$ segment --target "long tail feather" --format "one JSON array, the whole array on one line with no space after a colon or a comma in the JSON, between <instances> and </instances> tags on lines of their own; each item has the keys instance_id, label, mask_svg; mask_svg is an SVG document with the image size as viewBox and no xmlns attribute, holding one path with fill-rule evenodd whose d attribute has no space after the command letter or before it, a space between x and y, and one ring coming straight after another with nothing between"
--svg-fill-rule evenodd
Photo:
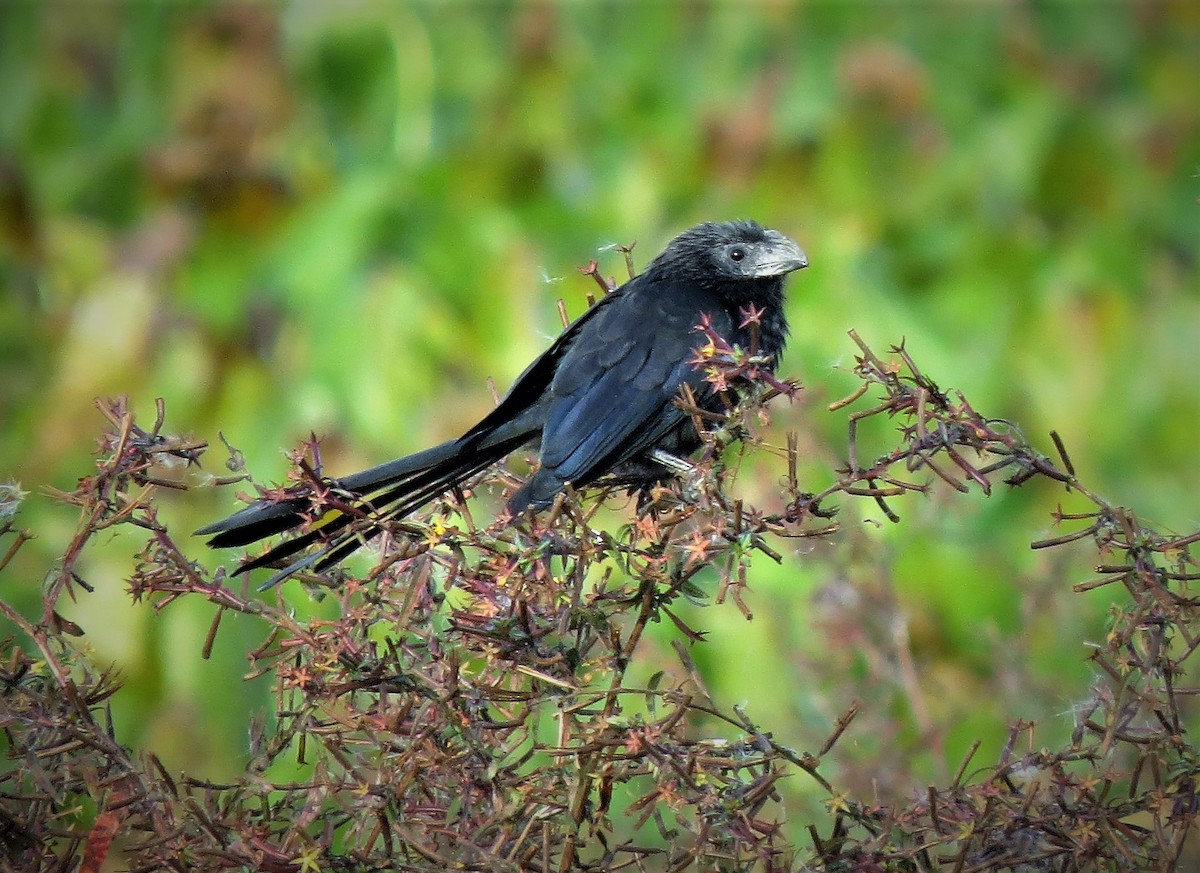
<instances>
[{"instance_id":1,"label":"long tail feather","mask_svg":"<svg viewBox=\"0 0 1200 873\"><path fill-rule=\"evenodd\" d=\"M304 498L278 502L260 501L243 509L220 521L195 531L196 535L213 535L207 544L214 548L220 548L244 546L290 529L303 521L302 510L308 503Z\"/></svg>"},{"instance_id":2,"label":"long tail feather","mask_svg":"<svg viewBox=\"0 0 1200 873\"><path fill-rule=\"evenodd\" d=\"M275 567L295 556L301 556L279 569L259 590L264 590L280 583L296 572L310 568L319 572L337 563L364 545L381 531L383 523L407 515L494 463L527 441L526 434L484 446L474 446L449 456L443 455L433 465L413 470L411 465L395 462L333 483L341 491L346 485L372 482L374 489L351 496L349 510L332 509L314 522L310 528L275 545L264 553L245 562L235 571L236 575L258 568ZM242 545L301 526L308 501L299 499L282 503L255 504L199 532L215 534L209 545ZM366 476L389 467L390 479L380 475ZM321 544L315 552L303 554L313 544Z\"/></svg>"},{"instance_id":3,"label":"long tail feather","mask_svg":"<svg viewBox=\"0 0 1200 873\"><path fill-rule=\"evenodd\" d=\"M221 520L197 530L196 535L211 536L208 545L214 548L223 548L244 546L289 530L304 522L304 513L310 504L306 496L282 501L261 500ZM458 456L466 450L459 441L453 440L439 445L333 481L330 485L351 495L366 495L410 478Z\"/></svg>"}]
</instances>

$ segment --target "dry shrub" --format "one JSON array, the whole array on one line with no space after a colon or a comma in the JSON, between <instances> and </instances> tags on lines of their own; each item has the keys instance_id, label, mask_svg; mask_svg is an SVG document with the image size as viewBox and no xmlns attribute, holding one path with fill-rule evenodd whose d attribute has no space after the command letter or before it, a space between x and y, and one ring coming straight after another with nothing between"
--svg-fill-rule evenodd
<instances>
[{"instance_id":1,"label":"dry shrub","mask_svg":"<svg viewBox=\"0 0 1200 873\"><path fill-rule=\"evenodd\" d=\"M623 483L610 482L534 516L479 524L465 499L474 490L512 487L510 473L494 469L415 516L388 525L376 565L361 576L342 570L301 580L313 594L337 601L336 620L300 619L284 604L189 558L158 518L155 493L180 481L171 468L196 461L206 446L165 432L163 408L149 430L137 425L124 399L100 403L107 420L96 471L61 499L80 507L81 526L44 588L44 611L31 619L0 602L25 639L6 641L0 673L0 717L9 759L0 782L0 870L100 870L106 858L134 870L488 870L1039 871L1175 869L1196 813L1196 750L1183 727L1189 659L1200 640L1190 583L1200 577L1189 549L1200 537L1163 535L1081 484L1058 438L1055 460L1035 451L1011 425L979 414L961 394L941 390L899 346L884 361L853 333L861 390L832 408L851 409L847 463L818 494L800 491L794 438L778 453L782 490L769 508L729 498L723 455L732 439L758 444L766 399L792 388L768 375L757 358L713 339L704 362L718 383L750 383L746 398L715 431L690 475L640 493L635 520L613 532L594 525L598 491L620 492ZM781 562L781 539L827 537L839 528L834 504L869 500L894 519L893 503L938 486L987 494L1000 480L1015 487L1040 476L1089 504L1086 512L1055 514L1063 533L1033 547L1093 546L1098 574L1075 589L1111 586L1115 601L1108 635L1091 654L1099 678L1067 744L1020 754L1030 724L1015 723L1002 757L989 765L967 759L952 777L908 802L882 803L841 790L822 771L861 709L849 709L820 748L795 752L740 710L710 700L688 654L705 636L682 619L678 604L705 596L693 580L703 568L716 568L719 600L746 607L747 561L756 554ZM221 644L220 618L229 611L251 614L263 625L263 643L247 655L253 673L275 676L276 718L256 726L245 774L225 785L168 773L150 751L132 752L113 733L106 703L120 685L81 654L75 638L84 630L59 615L60 598L88 596L77 562L97 534L115 526L140 527L149 537L129 578L130 595L166 609L184 597L211 602L214 618L205 651ZM681 670L632 682L651 622L674 623ZM810 823L784 822L778 783L785 775L810 780L828 795L828 816ZM896 422L895 447L870 462L858 458L858 426L869 418ZM316 487L320 455L312 442L296 451L292 488L307 488L317 509L331 497ZM0 572L27 536L1 515ZM306 779L284 783L270 778L272 764L286 755L305 765ZM738 739L713 738L716 721ZM244 478L234 451L230 482ZM787 837L808 831L802 846Z\"/></svg>"}]
</instances>

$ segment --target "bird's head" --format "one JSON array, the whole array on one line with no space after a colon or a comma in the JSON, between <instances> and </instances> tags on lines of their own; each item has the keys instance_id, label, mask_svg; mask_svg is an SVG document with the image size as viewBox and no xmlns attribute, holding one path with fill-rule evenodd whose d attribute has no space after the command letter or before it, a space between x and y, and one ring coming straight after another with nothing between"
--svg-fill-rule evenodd
<instances>
[{"instance_id":1,"label":"bird's head","mask_svg":"<svg viewBox=\"0 0 1200 873\"><path fill-rule=\"evenodd\" d=\"M722 284L752 280L778 279L781 283L783 277L808 265L807 257L798 244L780 232L763 227L753 220L709 222L698 225L678 235L651 264L647 271L683 276L701 284Z\"/></svg>"}]
</instances>

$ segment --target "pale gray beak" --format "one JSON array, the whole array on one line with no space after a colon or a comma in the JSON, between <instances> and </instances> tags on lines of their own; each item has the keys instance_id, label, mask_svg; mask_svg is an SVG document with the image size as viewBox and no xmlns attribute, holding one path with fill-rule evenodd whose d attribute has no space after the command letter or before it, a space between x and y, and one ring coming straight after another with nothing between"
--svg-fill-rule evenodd
<instances>
[{"instance_id":1,"label":"pale gray beak","mask_svg":"<svg viewBox=\"0 0 1200 873\"><path fill-rule=\"evenodd\" d=\"M756 247L759 254L753 267L754 274L759 277L767 277L784 275L808 266L807 256L797 243L783 234L773 230L766 230L768 244Z\"/></svg>"}]
</instances>

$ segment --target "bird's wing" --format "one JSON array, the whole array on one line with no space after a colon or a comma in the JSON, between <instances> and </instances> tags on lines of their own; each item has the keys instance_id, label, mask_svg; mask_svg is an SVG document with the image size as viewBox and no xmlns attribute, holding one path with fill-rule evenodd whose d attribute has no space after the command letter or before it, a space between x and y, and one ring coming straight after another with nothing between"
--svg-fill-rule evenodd
<instances>
[{"instance_id":1,"label":"bird's wing","mask_svg":"<svg viewBox=\"0 0 1200 873\"><path fill-rule=\"evenodd\" d=\"M553 400L542 431L541 468L558 481L583 485L645 451L682 422L686 414L673 403L684 383L703 396L709 392L703 373L691 363L695 350L706 342L696 327L704 311L708 313L717 332L728 336L732 320L715 301L704 301L694 291L663 282L627 296L621 305L599 315L565 352L551 386Z\"/></svg>"}]
</instances>

